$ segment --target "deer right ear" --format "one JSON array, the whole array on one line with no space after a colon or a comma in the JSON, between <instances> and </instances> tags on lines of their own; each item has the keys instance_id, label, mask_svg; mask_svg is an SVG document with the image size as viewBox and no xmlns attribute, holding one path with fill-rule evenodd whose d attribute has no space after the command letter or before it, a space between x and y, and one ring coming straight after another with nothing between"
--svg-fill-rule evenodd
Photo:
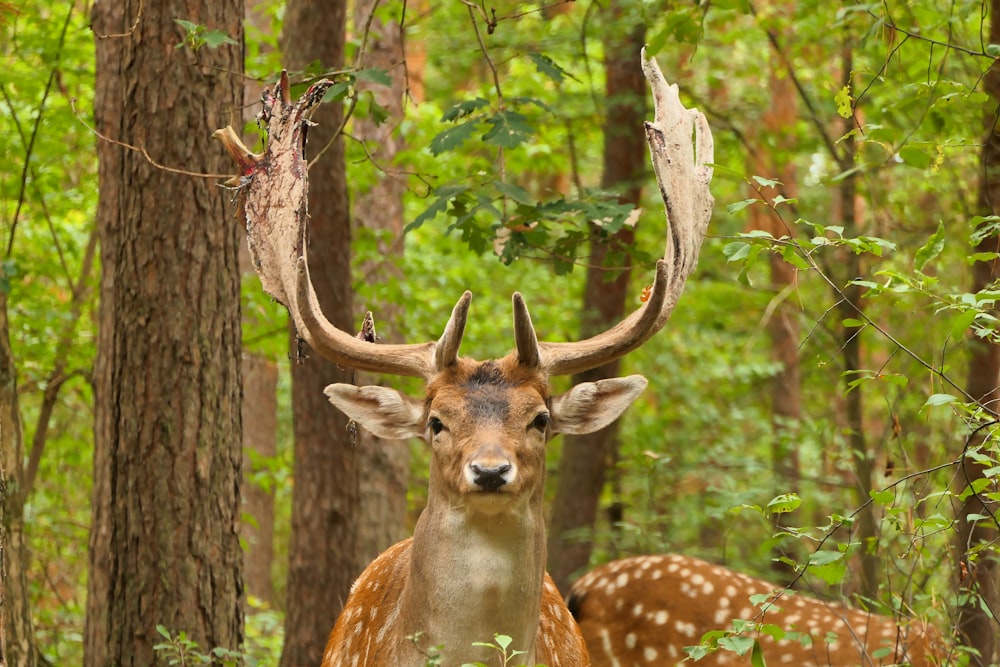
<instances>
[{"instance_id":1,"label":"deer right ear","mask_svg":"<svg viewBox=\"0 0 1000 667\"><path fill-rule=\"evenodd\" d=\"M640 375L633 375L621 378L612 378L578 384L569 391L553 398L552 404L555 432L580 435L594 432L606 426L619 417L647 386L647 380Z\"/></svg>"},{"instance_id":2,"label":"deer right ear","mask_svg":"<svg viewBox=\"0 0 1000 667\"><path fill-rule=\"evenodd\" d=\"M365 386L361 387L349 384L333 384L326 387L324 392L332 404L377 437L388 439L402 439L412 437L421 437L425 431L423 403L389 388L380 386Z\"/></svg>"}]
</instances>

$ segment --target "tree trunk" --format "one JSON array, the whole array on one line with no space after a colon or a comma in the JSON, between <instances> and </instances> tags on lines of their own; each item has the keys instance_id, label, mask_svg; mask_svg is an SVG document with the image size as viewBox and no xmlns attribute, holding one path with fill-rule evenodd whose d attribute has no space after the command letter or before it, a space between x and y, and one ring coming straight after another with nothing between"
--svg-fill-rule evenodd
<instances>
[{"instance_id":1,"label":"tree trunk","mask_svg":"<svg viewBox=\"0 0 1000 667\"><path fill-rule=\"evenodd\" d=\"M205 652L216 646L237 651L242 641L242 556L238 538L241 428L238 234L223 193L213 180L174 173L154 165L139 151L122 151L114 165L119 169L101 182L102 199L109 190L116 218L102 221L102 323L112 329L102 333L96 393L102 403L95 429L99 456L107 456L107 485L110 501L95 500L95 509L108 509L107 524L97 523L94 531L107 530L106 542L96 550L106 558L107 599L90 601L88 609L105 617L91 624L89 663L115 666L167 664L170 656L152 648L163 640L155 628L161 625L173 634L183 632ZM242 88L242 5L234 1L145 3L127 0L120 8L112 31L130 34L117 49L121 91L120 140L142 148L160 164L198 173L227 173L227 158L209 138L240 105ZM197 49L177 46L184 38L177 16L217 29L237 40L239 44Z\"/></svg>"},{"instance_id":2,"label":"tree trunk","mask_svg":"<svg viewBox=\"0 0 1000 667\"><path fill-rule=\"evenodd\" d=\"M358 519L358 564L367 564L387 547L408 536L406 499L409 477L410 455L409 440L381 440L363 429L359 433L359 451L361 459L360 512ZM388 111L388 120L380 126L369 118L355 117L353 131L354 137L368 145L374 159L381 167L390 168L403 143L396 129L403 116L403 99L406 82L401 26L394 22L385 22L377 18L371 21L361 68L382 68L390 74L391 86L359 84L359 88L370 90L376 101ZM383 233L378 240L378 260L359 267L366 285L401 282L404 278L400 265L403 251L403 198L405 183L397 177L385 176L379 178L370 190L359 195L353 208L355 229L363 228ZM374 313L378 335L388 342L402 342L403 306L384 301L359 304L361 311L370 310ZM354 33L362 37L371 13L379 7L375 0L358 0L354 8ZM358 384L371 384L376 378L359 375Z\"/></svg>"},{"instance_id":3,"label":"tree trunk","mask_svg":"<svg viewBox=\"0 0 1000 667\"><path fill-rule=\"evenodd\" d=\"M111 471L110 454L115 406L111 397L115 314L111 307L114 297L114 272L106 269L101 273L95 362L92 378L94 397L94 455L91 498L91 521L88 550L87 596L83 643L84 667L104 667L108 665L107 655L108 627L107 604L110 589L111 537L110 506L111 498L110 479ZM92 24L95 37L95 94L94 123L98 132L107 137L121 137L121 48L123 40L101 36L122 32L127 22L111 4L99 2L92 5ZM119 214L117 179L121 172L122 149L108 142L97 141L99 196L95 222L100 240L101 267L114 266L115 256L110 239L114 238Z\"/></svg>"},{"instance_id":4,"label":"tree trunk","mask_svg":"<svg viewBox=\"0 0 1000 667\"><path fill-rule=\"evenodd\" d=\"M10 344L7 294L0 290L0 667L33 667L37 661L26 574L27 554L25 547L23 528L23 494L22 490L23 444L17 389L17 375L15 362Z\"/></svg>"},{"instance_id":5,"label":"tree trunk","mask_svg":"<svg viewBox=\"0 0 1000 667\"><path fill-rule=\"evenodd\" d=\"M269 458L275 456L277 440L277 394L278 370L276 364L260 355L244 354L242 362L243 392L242 414L243 428L243 460L242 511L251 518L241 523L241 535L245 542L244 569L246 593L270 604L275 600L271 571L273 561L274 497L270 490L252 480L253 467L250 452Z\"/></svg>"},{"instance_id":6,"label":"tree trunk","mask_svg":"<svg viewBox=\"0 0 1000 667\"><path fill-rule=\"evenodd\" d=\"M857 377L857 372L863 369L861 344L863 326L843 325L841 332L841 344L848 438L848 444L854 464L854 480L857 503L862 509L858 512L853 529L853 539L861 543L858 594L874 600L878 591L877 526L874 504L868 502L873 485L874 458L868 447L865 429L863 386L849 387L849 383ZM844 149L838 164L840 171L847 174L841 181L836 193L835 210L839 214L845 237L853 237L859 234L857 187L857 174L854 162L856 147L853 135L848 135L840 143ZM840 259L843 269L839 283L843 284L843 297L838 303L838 313L842 319L861 320L863 288L855 284L845 284L862 275L861 256L845 248ZM842 68L842 80L851 92L853 65L852 47L848 44L843 47ZM853 130L857 121L853 117L844 120L842 131L845 135Z\"/></svg>"},{"instance_id":7,"label":"tree trunk","mask_svg":"<svg viewBox=\"0 0 1000 667\"><path fill-rule=\"evenodd\" d=\"M970 521L965 518L972 514L995 516L1000 507L995 502L984 505L981 495L973 494L968 497L957 511L957 530L955 546L958 594L966 600L958 610L957 633L961 643L979 652L970 658L970 664L978 667L997 663L1000 659L1000 622L984 609L983 602L995 611L1000 610L1000 566L996 549L997 532L994 525L987 521ZM1000 412L1000 345L973 337L970 346L970 362L967 383L967 394L979 402L985 412L984 419L996 419ZM985 117L987 130L982 148L978 206L980 215L1000 215L1000 132L995 123L995 114L988 109ZM976 293L1000 279L1000 266L996 260L976 261L972 267L972 292ZM983 80L984 88L991 98L994 107L1000 99L1000 64L994 60ZM972 481L984 477L984 467L970 460L963 460L962 471L958 477L959 493ZM991 0L990 42L1000 40L1000 0ZM994 233L979 243L974 252L1000 252L1000 238ZM983 443L981 437L970 445Z\"/></svg>"},{"instance_id":8,"label":"tree trunk","mask_svg":"<svg viewBox=\"0 0 1000 667\"><path fill-rule=\"evenodd\" d=\"M359 453L347 430L347 418L329 404L322 390L333 382L351 382L351 374L315 354L292 366L292 400L294 412L295 457L284 648L281 667L311 667L321 662L326 640L360 567L357 561L356 521L359 510ZM350 252L351 234L342 138L338 139L310 170L309 237L310 274L322 309L332 323L343 330L353 330ZM316 60L331 69L342 67L346 13L346 2L324 4L322 14L310 0L290 0L287 5L282 36L286 65L297 70ZM327 145L341 122L342 109L337 103L321 107L312 118L318 125L309 130L309 155L315 156ZM292 340L293 358L299 346Z\"/></svg>"},{"instance_id":9,"label":"tree trunk","mask_svg":"<svg viewBox=\"0 0 1000 667\"><path fill-rule=\"evenodd\" d=\"M565 436L558 469L558 482L548 531L548 569L560 591L567 591L573 575L588 566L593 540L567 536L571 533L593 528L607 468L617 449L618 421L600 431L582 436ZM602 188L620 192L620 201L637 205L643 181L647 174L647 147L642 128L646 113L646 85L639 63L645 39L645 26L637 26L622 32L609 30L605 46L607 105L604 132L604 158ZM626 228L609 239L597 228L592 232L590 258L584 295L581 336L588 337L609 328L621 320L625 313L629 271L623 270L610 283L601 265L612 247L623 254L633 242L634 231ZM573 377L573 384L618 376L620 362L616 361Z\"/></svg>"},{"instance_id":10,"label":"tree trunk","mask_svg":"<svg viewBox=\"0 0 1000 667\"><path fill-rule=\"evenodd\" d=\"M772 428L771 466L774 475L775 493L798 492L798 480L800 476L798 450L798 427L801 416L801 393L798 349L800 332L798 316L791 300L797 277L796 269L776 253L769 253L770 282L777 304L766 324L771 340L772 357L781 367L771 384ZM769 204L773 203L776 194L793 199L796 195L797 183L795 166L790 157L794 148L788 130L796 121L796 93L789 73L782 71L781 59L772 51L768 88L772 102L763 113L762 126L768 141L758 141L751 164L755 174L779 180L782 184L775 189L762 188ZM777 239L790 233L778 213L768 207L756 206L750 209L751 228L765 230ZM779 544L772 551L771 569L786 580L791 580L795 569L779 558L796 556ZM770 2L768 10L789 16L795 8L787 0ZM779 530L788 516L776 513L771 517L775 530Z\"/></svg>"}]
</instances>

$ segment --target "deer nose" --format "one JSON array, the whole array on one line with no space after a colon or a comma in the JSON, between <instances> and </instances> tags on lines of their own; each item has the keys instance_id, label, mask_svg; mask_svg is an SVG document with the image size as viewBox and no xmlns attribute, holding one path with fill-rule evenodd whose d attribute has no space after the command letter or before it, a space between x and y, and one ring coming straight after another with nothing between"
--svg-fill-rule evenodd
<instances>
[{"instance_id":1,"label":"deer nose","mask_svg":"<svg viewBox=\"0 0 1000 667\"><path fill-rule=\"evenodd\" d=\"M474 462L470 464L474 483L479 487L485 491L493 492L497 490L508 482L506 475L512 468L511 463L503 463L493 466L482 465Z\"/></svg>"}]
</instances>

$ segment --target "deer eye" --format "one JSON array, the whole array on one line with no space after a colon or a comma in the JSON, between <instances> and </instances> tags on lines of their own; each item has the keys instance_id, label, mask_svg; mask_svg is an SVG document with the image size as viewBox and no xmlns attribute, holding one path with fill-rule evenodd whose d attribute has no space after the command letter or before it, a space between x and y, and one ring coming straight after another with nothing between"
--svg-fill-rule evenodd
<instances>
[{"instance_id":1,"label":"deer eye","mask_svg":"<svg viewBox=\"0 0 1000 667\"><path fill-rule=\"evenodd\" d=\"M431 417L428 421L428 427L432 432L435 435L439 434L444 428L444 425L442 421L436 417Z\"/></svg>"},{"instance_id":2,"label":"deer eye","mask_svg":"<svg viewBox=\"0 0 1000 667\"><path fill-rule=\"evenodd\" d=\"M536 416L532 422L530 426L531 427L543 432L545 431L550 423L550 415L543 412Z\"/></svg>"}]
</instances>

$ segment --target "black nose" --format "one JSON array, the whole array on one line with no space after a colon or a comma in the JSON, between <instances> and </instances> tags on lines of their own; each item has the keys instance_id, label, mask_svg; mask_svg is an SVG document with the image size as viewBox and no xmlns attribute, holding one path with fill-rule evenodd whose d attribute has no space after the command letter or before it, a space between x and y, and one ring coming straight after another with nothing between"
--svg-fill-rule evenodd
<instances>
[{"instance_id":1,"label":"black nose","mask_svg":"<svg viewBox=\"0 0 1000 667\"><path fill-rule=\"evenodd\" d=\"M474 477L474 481L477 486L486 491L495 491L507 483L504 475L511 469L511 465L507 463L494 467L484 467L472 462L471 467Z\"/></svg>"}]
</instances>

